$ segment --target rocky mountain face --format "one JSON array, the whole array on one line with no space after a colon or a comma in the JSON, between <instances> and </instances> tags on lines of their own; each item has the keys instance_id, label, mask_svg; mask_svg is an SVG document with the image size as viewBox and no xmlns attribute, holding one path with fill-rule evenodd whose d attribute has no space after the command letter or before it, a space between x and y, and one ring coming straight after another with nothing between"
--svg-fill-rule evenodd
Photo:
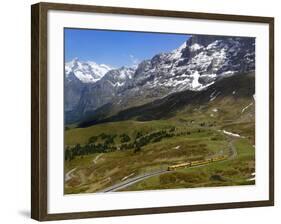
<instances>
[{"instance_id":1,"label":"rocky mountain face","mask_svg":"<svg viewBox=\"0 0 281 224\"><path fill-rule=\"evenodd\" d=\"M243 101L252 102L248 106L254 104L255 84L255 74L251 72L249 73L241 73L218 80L217 82L201 91L187 90L173 93L165 97L143 105L129 108L121 111L112 116L107 117L99 116L95 116L95 119L88 120L80 123L78 127L87 127L96 124L107 122L112 122L129 120L131 119L139 121L146 121L162 119L167 119L172 117L179 112L189 107L190 108L206 107L208 105L214 104L222 110L222 104L227 104L228 108L234 105L239 107L237 101L243 99ZM244 107L241 113L248 107ZM97 111L97 115L99 111Z\"/></svg>"},{"instance_id":2,"label":"rocky mountain face","mask_svg":"<svg viewBox=\"0 0 281 224\"><path fill-rule=\"evenodd\" d=\"M255 38L239 37L209 36L202 35L194 35L178 48L171 52L157 54L152 59L143 61L138 65L136 69L123 67L118 69L109 70L101 75L89 75L92 70L90 65L83 68L79 67L79 62L77 62L78 66L73 62L74 66L65 65L72 69L65 69L66 73L65 98L65 113L66 123L76 122L86 119L94 119L96 115L110 116L118 112L129 108L143 105L165 97L171 94L188 90L198 92L205 90L222 78L229 77L239 73L247 73L255 70Z\"/></svg>"},{"instance_id":3,"label":"rocky mountain face","mask_svg":"<svg viewBox=\"0 0 281 224\"><path fill-rule=\"evenodd\" d=\"M132 87L133 83L133 79L134 69L122 67L122 68L109 71L104 77L97 82L92 85L88 85L84 87L80 100L77 106L77 110L79 111L79 114L87 115L87 113L91 114L91 112L104 105L112 101L117 98L118 94L123 92Z\"/></svg>"},{"instance_id":4,"label":"rocky mountain face","mask_svg":"<svg viewBox=\"0 0 281 224\"><path fill-rule=\"evenodd\" d=\"M65 96L65 111L71 111L75 109L81 98L82 93L85 86L90 85L96 82L102 78L108 71L112 70L112 68L108 66L103 64L99 65L94 62L80 62L77 57L71 61L65 64L65 86L64 90Z\"/></svg>"}]
</instances>

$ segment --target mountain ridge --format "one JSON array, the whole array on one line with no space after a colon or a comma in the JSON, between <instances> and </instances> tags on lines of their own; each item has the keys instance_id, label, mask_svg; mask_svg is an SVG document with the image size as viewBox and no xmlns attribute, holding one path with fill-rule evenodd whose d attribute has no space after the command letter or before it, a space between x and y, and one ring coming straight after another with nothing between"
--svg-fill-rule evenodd
<instances>
[{"instance_id":1,"label":"mountain ridge","mask_svg":"<svg viewBox=\"0 0 281 224\"><path fill-rule=\"evenodd\" d=\"M110 111L110 105L106 104L103 108L99 108L99 110L102 110L95 119L90 120L80 123L78 127L86 127L97 124L102 123L120 121L134 119L138 121L145 121L162 119L166 119L173 116L177 112L188 106L205 105L212 101L226 97L232 97L233 100L241 98L248 98L254 100L253 97L255 93L255 88L254 84L255 80L254 73L250 73L246 74L237 74L233 76L221 79L213 85L206 89L202 91L196 91L186 90L181 92L177 92L160 99L154 101L140 106L128 108L128 109L119 112L115 115L106 118L101 116L106 114L106 112Z\"/></svg>"},{"instance_id":2,"label":"mountain ridge","mask_svg":"<svg viewBox=\"0 0 281 224\"><path fill-rule=\"evenodd\" d=\"M185 90L202 91L212 85L220 79L234 75L238 73L246 73L255 70L255 38L193 35L178 48L170 52L157 54L150 59L144 60L138 65L136 69L122 67L118 69L110 70L97 81L93 83L87 83L78 88L79 96L77 96L75 104L70 110L65 109L66 117L66 123L72 123L94 115L98 108L110 104L114 105L112 112L113 114L131 107L142 105L167 96L176 92L180 92ZM122 73L125 79L120 79Z\"/></svg>"}]
</instances>

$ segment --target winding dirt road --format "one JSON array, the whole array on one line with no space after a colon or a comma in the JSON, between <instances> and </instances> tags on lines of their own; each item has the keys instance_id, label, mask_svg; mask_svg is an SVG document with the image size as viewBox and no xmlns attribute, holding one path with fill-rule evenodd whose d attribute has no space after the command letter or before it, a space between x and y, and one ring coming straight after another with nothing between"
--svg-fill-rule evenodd
<instances>
[{"instance_id":1,"label":"winding dirt road","mask_svg":"<svg viewBox=\"0 0 281 224\"><path fill-rule=\"evenodd\" d=\"M65 181L67 181L71 179L73 177L72 174L77 168L75 168L71 170L65 174Z\"/></svg>"}]
</instances>

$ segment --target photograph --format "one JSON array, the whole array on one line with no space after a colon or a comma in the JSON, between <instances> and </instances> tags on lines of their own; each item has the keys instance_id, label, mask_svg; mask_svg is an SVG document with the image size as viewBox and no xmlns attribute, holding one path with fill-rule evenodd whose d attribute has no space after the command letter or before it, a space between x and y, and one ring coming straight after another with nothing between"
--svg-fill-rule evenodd
<instances>
[{"instance_id":1,"label":"photograph","mask_svg":"<svg viewBox=\"0 0 281 224\"><path fill-rule=\"evenodd\" d=\"M186 34L72 28L64 28L64 150L64 194L102 193L113 192L221 187L245 185L255 185L255 48L256 38L247 36L225 36L202 34Z\"/></svg>"}]
</instances>

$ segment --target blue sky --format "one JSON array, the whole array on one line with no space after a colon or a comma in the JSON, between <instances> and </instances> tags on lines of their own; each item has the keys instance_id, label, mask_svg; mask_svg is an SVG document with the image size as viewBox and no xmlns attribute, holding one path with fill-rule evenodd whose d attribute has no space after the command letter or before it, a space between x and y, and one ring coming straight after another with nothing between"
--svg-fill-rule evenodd
<instances>
[{"instance_id":1,"label":"blue sky","mask_svg":"<svg viewBox=\"0 0 281 224\"><path fill-rule=\"evenodd\" d=\"M168 52L178 47L190 37L188 35L176 34L147 33L143 32L108 31L104 30L74 29L66 28L64 32L65 36L65 60L69 61L76 57L83 61L94 61L100 64L107 64L117 68L123 66L131 66L145 59L148 59L161 52Z\"/></svg>"}]
</instances>

